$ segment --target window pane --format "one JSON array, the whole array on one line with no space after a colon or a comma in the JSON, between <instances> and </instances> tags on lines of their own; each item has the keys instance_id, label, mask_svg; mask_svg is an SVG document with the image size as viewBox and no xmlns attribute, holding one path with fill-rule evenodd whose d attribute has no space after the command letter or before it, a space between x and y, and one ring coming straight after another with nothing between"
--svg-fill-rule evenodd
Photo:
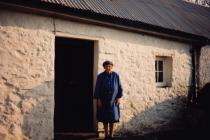
<instances>
[{"instance_id":1,"label":"window pane","mask_svg":"<svg viewBox=\"0 0 210 140\"><path fill-rule=\"evenodd\" d=\"M157 59L155 62L155 71L157 71Z\"/></svg>"},{"instance_id":2,"label":"window pane","mask_svg":"<svg viewBox=\"0 0 210 140\"><path fill-rule=\"evenodd\" d=\"M159 87L171 86L172 72L172 57L164 56L156 56L155 59L155 78L156 86Z\"/></svg>"},{"instance_id":3,"label":"window pane","mask_svg":"<svg viewBox=\"0 0 210 140\"><path fill-rule=\"evenodd\" d=\"M163 82L163 72L158 72L158 82Z\"/></svg>"},{"instance_id":4,"label":"window pane","mask_svg":"<svg viewBox=\"0 0 210 140\"><path fill-rule=\"evenodd\" d=\"M163 61L158 61L158 69L159 71L163 71Z\"/></svg>"},{"instance_id":5,"label":"window pane","mask_svg":"<svg viewBox=\"0 0 210 140\"><path fill-rule=\"evenodd\" d=\"M156 83L157 81L158 83L158 72L155 72Z\"/></svg>"}]
</instances>

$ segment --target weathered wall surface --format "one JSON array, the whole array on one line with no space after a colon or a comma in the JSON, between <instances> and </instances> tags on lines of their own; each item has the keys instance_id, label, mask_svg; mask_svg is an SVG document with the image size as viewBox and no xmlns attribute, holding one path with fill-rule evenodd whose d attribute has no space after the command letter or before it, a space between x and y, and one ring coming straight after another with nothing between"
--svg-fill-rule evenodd
<instances>
[{"instance_id":1,"label":"weathered wall surface","mask_svg":"<svg viewBox=\"0 0 210 140\"><path fill-rule=\"evenodd\" d=\"M181 111L184 104L183 102L186 97L190 80L191 66L191 59L189 51L190 47L189 45L148 36L102 27L77 23L56 19L53 27L52 19L42 17L4 11L2 11L0 16L5 18L0 18L0 87L1 91L0 102L0 138L8 137L17 139L17 136L32 139L52 139L53 135L53 118L54 102L53 95L54 85L53 81L54 77L54 38L53 29L56 29L56 36L62 36L96 40L98 45L98 60L97 73L103 72L102 62L108 59L114 61L114 70L120 74L124 90L124 95L121 105L121 119L117 131L124 133L142 133L157 130L164 126L166 126L173 121L181 116ZM155 81L155 58L157 55L164 56L168 56L172 57L172 87L162 88L157 88Z\"/></svg>"},{"instance_id":2,"label":"weathered wall surface","mask_svg":"<svg viewBox=\"0 0 210 140\"><path fill-rule=\"evenodd\" d=\"M142 133L159 129L161 126L166 125L171 121L180 117L180 112L183 107L183 100L187 96L188 88L190 84L191 65L190 46L188 45L171 41L160 39L153 37L132 33L94 26L75 23L70 23L67 21L56 20L55 22L57 31L73 35L77 37L91 38L99 41L98 45L99 49L98 69L98 73L102 72L103 70L102 64L104 60L112 60L114 63L114 70L120 74L124 90L124 95L121 106L121 123L119 124L118 131L123 132ZM155 56L160 56L170 56L173 60L172 73L172 87L164 88L157 88L155 81Z\"/></svg>"},{"instance_id":3,"label":"weathered wall surface","mask_svg":"<svg viewBox=\"0 0 210 140\"><path fill-rule=\"evenodd\" d=\"M202 47L200 57L200 67L199 71L200 77L199 75L200 79L200 85L199 85L201 88L206 84L210 82L210 47L209 45L207 46Z\"/></svg>"},{"instance_id":4,"label":"weathered wall surface","mask_svg":"<svg viewBox=\"0 0 210 140\"><path fill-rule=\"evenodd\" d=\"M54 35L50 32L44 31L37 28L38 27L29 29L28 27L32 27L38 24L36 22L30 23L26 22L36 18L32 17L13 13L8 13L1 11L0 12L1 19L0 20L0 54L0 140L17 140L28 139L41 140L46 139L51 140L53 137L53 131L54 91L54 82L53 84L54 76ZM43 20L41 18L35 20Z\"/></svg>"}]
</instances>

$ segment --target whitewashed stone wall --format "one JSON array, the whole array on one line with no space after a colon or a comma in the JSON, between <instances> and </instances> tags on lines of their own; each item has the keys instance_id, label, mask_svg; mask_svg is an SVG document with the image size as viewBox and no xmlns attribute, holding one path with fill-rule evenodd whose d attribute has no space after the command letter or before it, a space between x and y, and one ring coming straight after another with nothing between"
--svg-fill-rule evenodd
<instances>
[{"instance_id":1,"label":"whitewashed stone wall","mask_svg":"<svg viewBox=\"0 0 210 140\"><path fill-rule=\"evenodd\" d=\"M200 79L200 85L199 85L201 88L206 84L210 82L210 46L208 45L203 47L202 46L200 57L200 67L199 71L200 77L199 75Z\"/></svg>"},{"instance_id":2,"label":"whitewashed stone wall","mask_svg":"<svg viewBox=\"0 0 210 140\"><path fill-rule=\"evenodd\" d=\"M36 17L0 11L0 83L0 140L21 140L25 139L42 140L47 139L51 140L53 137L53 122L54 100L54 82L53 84L54 76L54 35L50 32L39 29L33 25L37 25L39 19L42 23L42 18L34 19ZM31 23L30 20L36 20Z\"/></svg>"},{"instance_id":3,"label":"whitewashed stone wall","mask_svg":"<svg viewBox=\"0 0 210 140\"><path fill-rule=\"evenodd\" d=\"M111 29L76 23L70 23L67 21L56 20L55 22L57 31L62 32L80 37L95 39L99 41L98 46L99 48L98 73L102 72L103 70L102 64L104 60L112 60L114 63L114 70L120 74L124 90L124 95L121 106L121 122L118 126L118 132L129 133L146 133L151 131L155 131L179 118L182 114L180 113L184 106L183 102L186 98L188 90L188 86L190 85L191 65L190 46L185 44L179 43L174 41L170 41L148 36ZM172 87L164 88L156 88L155 79L155 56L169 56L173 58L172 79Z\"/></svg>"},{"instance_id":4,"label":"whitewashed stone wall","mask_svg":"<svg viewBox=\"0 0 210 140\"><path fill-rule=\"evenodd\" d=\"M149 36L97 26L89 25L56 19L53 25L53 20L50 18L5 11L0 11L0 71L0 126L0 139L6 137L9 139L18 138L33 139L35 140L52 139L53 135L53 116L54 104L53 93L54 67L54 29L57 36L61 36L78 38L95 40L98 45L98 60L97 73L103 72L102 64L104 60L110 60L114 62L114 70L119 73L123 84L124 94L121 105L121 119L117 131L120 133L144 133L157 130L175 121L176 119L181 117L181 113L187 94L190 81L191 65L191 59L189 51L190 46L185 44ZM168 56L172 57L172 87L162 88L157 88L155 84L155 55L164 56Z\"/></svg>"}]
</instances>

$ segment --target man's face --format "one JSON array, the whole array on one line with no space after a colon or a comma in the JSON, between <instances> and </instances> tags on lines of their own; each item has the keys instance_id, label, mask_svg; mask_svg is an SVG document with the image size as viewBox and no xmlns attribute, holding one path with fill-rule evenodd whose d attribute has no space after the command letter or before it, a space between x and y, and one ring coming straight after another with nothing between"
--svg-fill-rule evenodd
<instances>
[{"instance_id":1,"label":"man's face","mask_svg":"<svg viewBox=\"0 0 210 140\"><path fill-rule=\"evenodd\" d=\"M107 73L111 73L112 71L113 65L108 64L110 65L105 65L105 67L104 68Z\"/></svg>"}]
</instances>

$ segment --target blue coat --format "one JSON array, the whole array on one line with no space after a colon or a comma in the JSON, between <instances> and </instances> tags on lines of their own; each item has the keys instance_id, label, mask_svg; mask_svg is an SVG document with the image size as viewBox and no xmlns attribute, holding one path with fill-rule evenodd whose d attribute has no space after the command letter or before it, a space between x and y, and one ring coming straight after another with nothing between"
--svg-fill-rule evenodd
<instances>
[{"instance_id":1,"label":"blue coat","mask_svg":"<svg viewBox=\"0 0 210 140\"><path fill-rule=\"evenodd\" d=\"M97 78L95 90L94 94L94 98L99 99L100 99L102 103L102 107L101 108L97 108L97 120L100 122L111 123L115 122L119 122L120 114L119 105L116 105L115 100L116 102L116 98L121 98L123 94L122 93L122 88L119 76L116 72L112 72L111 74L105 73L107 72L103 72L99 74Z\"/></svg>"}]
</instances>

